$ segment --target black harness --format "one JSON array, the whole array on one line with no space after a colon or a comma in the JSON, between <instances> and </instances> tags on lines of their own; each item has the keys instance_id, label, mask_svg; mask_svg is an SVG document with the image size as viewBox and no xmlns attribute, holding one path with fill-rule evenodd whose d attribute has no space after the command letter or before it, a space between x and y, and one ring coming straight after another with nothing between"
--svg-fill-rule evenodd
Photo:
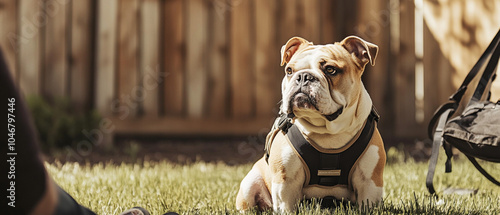
<instances>
[{"instance_id":1,"label":"black harness","mask_svg":"<svg viewBox=\"0 0 500 215\"><path fill-rule=\"evenodd\" d=\"M315 185L330 186L343 185L350 186L349 176L352 168L359 158L365 151L373 135L379 116L373 107L371 112L367 119L363 128L355 141L351 141L348 145L338 150L319 150L306 140L296 125L291 124L291 120L284 120L280 119L278 126L286 135L297 154L299 155L305 164L306 174L309 174L309 181L304 185ZM270 146L272 140L269 140L266 146L266 162L269 156Z\"/></svg>"}]
</instances>

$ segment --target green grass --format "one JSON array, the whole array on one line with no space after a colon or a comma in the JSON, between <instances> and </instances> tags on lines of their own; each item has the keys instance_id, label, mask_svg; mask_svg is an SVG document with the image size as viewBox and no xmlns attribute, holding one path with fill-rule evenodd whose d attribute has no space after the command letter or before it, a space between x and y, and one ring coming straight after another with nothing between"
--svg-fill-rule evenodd
<instances>
[{"instance_id":1,"label":"green grass","mask_svg":"<svg viewBox=\"0 0 500 215\"><path fill-rule=\"evenodd\" d=\"M235 197L239 187L239 183L249 170L252 164L229 166L223 163L211 163L197 162L186 165L181 165L164 162L145 162L141 164L124 164L118 165L112 164L80 165L76 163L59 163L47 164L48 170L57 183L83 205L88 207L99 214L117 214L129 208L136 206L141 206L149 210L153 214L162 214L168 211L175 211L181 214L231 214L236 213L234 205ZM403 154L391 148L388 153L388 162L384 175L384 202L369 212L371 214L500 214L500 188L487 181L466 159L455 160L452 174L444 174L443 159L439 161L434 184L439 192L448 187L472 188L478 189L478 193L474 195L440 195L439 200L429 196L424 185L428 162L416 162L411 159L404 160ZM341 206L335 209L321 209L317 203L305 203L300 205L298 214L330 214L334 212L341 214L366 214L353 206ZM486 168L494 171L494 175L499 176L498 165L486 163Z\"/></svg>"}]
</instances>

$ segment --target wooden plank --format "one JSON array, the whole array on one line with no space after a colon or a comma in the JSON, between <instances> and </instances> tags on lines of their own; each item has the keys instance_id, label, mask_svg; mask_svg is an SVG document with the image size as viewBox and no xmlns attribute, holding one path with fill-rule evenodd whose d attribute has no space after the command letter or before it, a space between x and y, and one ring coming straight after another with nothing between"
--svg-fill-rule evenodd
<instances>
[{"instance_id":1,"label":"wooden plank","mask_svg":"<svg viewBox=\"0 0 500 215\"><path fill-rule=\"evenodd\" d=\"M272 122L267 118L254 118L246 120L228 119L195 119L187 120L183 117L154 118L150 117L133 118L126 120L122 120L118 117L109 118L115 127L115 134L119 135L122 134L151 135L188 136L245 136L262 134L262 127L270 127Z\"/></svg>"},{"instance_id":2,"label":"wooden plank","mask_svg":"<svg viewBox=\"0 0 500 215\"><path fill-rule=\"evenodd\" d=\"M185 76L184 69L185 57L184 12L184 0L170 0L168 1L164 1L163 26L163 34L162 36L163 46L162 50L163 66L165 72L164 76L163 93L164 98L163 103L165 115L182 115L185 107L185 93L184 84Z\"/></svg>"},{"instance_id":3,"label":"wooden plank","mask_svg":"<svg viewBox=\"0 0 500 215\"><path fill-rule=\"evenodd\" d=\"M117 95L121 106L126 108L128 113L119 114L124 118L137 115L142 101L142 97L138 80L138 22L139 0L128 0L126 1L119 1L120 4L118 12L118 22L119 27L118 38L118 59L117 72L118 90Z\"/></svg>"},{"instance_id":4,"label":"wooden plank","mask_svg":"<svg viewBox=\"0 0 500 215\"><path fill-rule=\"evenodd\" d=\"M144 102L144 115L158 116L159 112L159 85L161 81L159 71L159 49L160 45L159 41L160 31L160 4L159 0L143 0L141 7L140 29L141 39L141 46L140 44L141 56L140 68Z\"/></svg>"},{"instance_id":5,"label":"wooden plank","mask_svg":"<svg viewBox=\"0 0 500 215\"><path fill-rule=\"evenodd\" d=\"M71 8L71 26L67 26L71 28L71 54L69 67L70 79L70 98L75 108L79 111L89 110L92 106L92 85L91 76L93 68L92 65L93 63L92 54L94 50L92 48L94 27L93 22L94 13L93 9L94 7L94 1L72 1Z\"/></svg>"},{"instance_id":6,"label":"wooden plank","mask_svg":"<svg viewBox=\"0 0 500 215\"><path fill-rule=\"evenodd\" d=\"M320 21L320 43L323 44L330 44L336 42L335 39L336 25L335 18L336 14L335 11L338 10L335 6L336 1L332 0L321 0L320 3Z\"/></svg>"},{"instance_id":7,"label":"wooden plank","mask_svg":"<svg viewBox=\"0 0 500 215\"><path fill-rule=\"evenodd\" d=\"M41 58L40 54L41 50L41 35L40 28L47 23L47 16L42 16L38 17L33 14L39 14L42 9L43 4L41 0L34 1L19 1L20 13L20 29L19 56L23 56L19 58L19 73L20 87L22 92L27 95L39 95L41 92Z\"/></svg>"},{"instance_id":8,"label":"wooden plank","mask_svg":"<svg viewBox=\"0 0 500 215\"><path fill-rule=\"evenodd\" d=\"M346 37L350 35L356 35L357 19L360 14L358 10L362 5L358 4L358 0L352 1L339 0L334 3L336 4L334 12L335 14L335 27L336 31L335 34L336 36L335 41L340 41Z\"/></svg>"},{"instance_id":9,"label":"wooden plank","mask_svg":"<svg viewBox=\"0 0 500 215\"><path fill-rule=\"evenodd\" d=\"M319 0L298 0L297 5L297 11L298 17L297 24L299 28L299 35L307 40L312 42L315 44L320 44L320 27L321 29L320 22L320 4Z\"/></svg>"},{"instance_id":10,"label":"wooden plank","mask_svg":"<svg viewBox=\"0 0 500 215\"><path fill-rule=\"evenodd\" d=\"M230 68L231 74L231 84L232 116L238 118L246 118L251 117L255 108L254 87L253 89L254 78L251 54L253 45L251 39L252 32L251 27L250 1L242 1L236 6L232 8L231 15L230 38L231 43L230 46L231 64Z\"/></svg>"},{"instance_id":11,"label":"wooden plank","mask_svg":"<svg viewBox=\"0 0 500 215\"><path fill-rule=\"evenodd\" d=\"M358 5L360 5L357 23L355 29L357 35L370 42L378 45L379 49L374 67L369 64L365 67L365 71L362 77L365 86L371 97L373 103L384 120L380 120L379 129L382 131L390 132L393 125L392 117L389 116L393 113L393 105L391 100L393 91L390 78L395 75L390 73L389 63L390 53L389 45L390 41L390 27L389 10L385 7L389 4L389 0L360 0Z\"/></svg>"},{"instance_id":12,"label":"wooden plank","mask_svg":"<svg viewBox=\"0 0 500 215\"><path fill-rule=\"evenodd\" d=\"M296 20L297 22L297 15L296 11L297 9L297 5L296 0L281 0L278 7L282 8L276 14L275 19L279 20L277 28L278 30L278 42L281 46L286 44L289 39L294 36L297 36L298 30Z\"/></svg>"},{"instance_id":13,"label":"wooden plank","mask_svg":"<svg viewBox=\"0 0 500 215\"><path fill-rule=\"evenodd\" d=\"M423 60L424 64L425 92L425 113L426 119L424 124L428 124L433 114L440 105L447 101L449 96L454 93L455 90L453 86L451 77L452 77L455 70L444 56L440 48L438 43L430 31L427 25L425 23L424 32L424 51Z\"/></svg>"},{"instance_id":14,"label":"wooden plank","mask_svg":"<svg viewBox=\"0 0 500 215\"><path fill-rule=\"evenodd\" d=\"M415 64L416 60L415 55L415 47L414 40L415 36L414 29L414 5L413 1L401 1L400 32L400 48L399 59L394 61L399 62L399 66L398 71L395 75L394 110L395 110L394 121L394 135L400 137L408 137L413 136L417 126L415 119L415 115L416 111L415 106Z\"/></svg>"},{"instance_id":15,"label":"wooden plank","mask_svg":"<svg viewBox=\"0 0 500 215\"><path fill-rule=\"evenodd\" d=\"M215 0L214 7L210 11L210 23L209 32L210 30L209 41L210 41L208 50L209 66L209 79L208 83L209 101L209 111L208 116L215 118L224 118L229 116L229 106L228 61L228 27L229 13L225 11L226 4L220 5L215 5L222 3Z\"/></svg>"},{"instance_id":16,"label":"wooden plank","mask_svg":"<svg viewBox=\"0 0 500 215\"><path fill-rule=\"evenodd\" d=\"M207 97L206 93L207 85L207 51L208 43L206 35L208 32L207 25L208 15L208 11L206 3L204 0L192 0L187 2L187 31L186 35L187 47L186 72L187 104L187 113L189 117L196 118L202 117L206 108L206 101Z\"/></svg>"},{"instance_id":17,"label":"wooden plank","mask_svg":"<svg viewBox=\"0 0 500 215\"><path fill-rule=\"evenodd\" d=\"M280 81L285 74L284 69L286 65L282 67L280 65L281 59L280 57L281 53L280 53L282 46L284 46L289 39L294 36L298 36L297 17L297 0L282 0L277 2L277 11L276 15L273 19L279 20L276 27L277 31L277 39L276 44L278 45L274 47L275 51L271 52L279 57L278 61L273 63L279 66L277 71L276 71ZM281 93L281 87L279 91ZM279 112L279 106L278 109Z\"/></svg>"},{"instance_id":18,"label":"wooden plank","mask_svg":"<svg viewBox=\"0 0 500 215\"><path fill-rule=\"evenodd\" d=\"M69 91L68 88L68 81L67 46L67 12L68 4L62 4L56 0L46 0L44 10L46 13L48 20L45 30L45 40L43 65L44 63L43 72L43 83L42 87L44 96L48 98L58 98L68 96Z\"/></svg>"},{"instance_id":19,"label":"wooden plank","mask_svg":"<svg viewBox=\"0 0 500 215\"><path fill-rule=\"evenodd\" d=\"M18 70L16 61L19 50L18 42L19 44L20 36L18 30L18 2L9 0L0 0L0 5L3 5L0 8L0 20L2 20L2 26L0 29L0 45L6 62L12 77L17 84L18 81Z\"/></svg>"},{"instance_id":20,"label":"wooden plank","mask_svg":"<svg viewBox=\"0 0 500 215\"><path fill-rule=\"evenodd\" d=\"M253 17L255 18L255 50L253 58L255 59L256 93L257 102L256 109L257 116L268 117L274 116L277 105L280 100L280 93L281 87L280 80L282 77L282 73L279 67L280 60L279 55L279 50L275 45L275 27L274 22L270 22L276 12L276 1L260 0L255 0L255 8Z\"/></svg>"},{"instance_id":21,"label":"wooden plank","mask_svg":"<svg viewBox=\"0 0 500 215\"><path fill-rule=\"evenodd\" d=\"M97 36L96 40L97 44L96 49L96 67L95 84L96 82L95 104L100 113L104 115L109 115L111 112L115 93L116 77L115 78L117 51L116 53L117 37L117 22L118 0L98 0L97 4L97 15L98 19L97 23Z\"/></svg>"}]
</instances>

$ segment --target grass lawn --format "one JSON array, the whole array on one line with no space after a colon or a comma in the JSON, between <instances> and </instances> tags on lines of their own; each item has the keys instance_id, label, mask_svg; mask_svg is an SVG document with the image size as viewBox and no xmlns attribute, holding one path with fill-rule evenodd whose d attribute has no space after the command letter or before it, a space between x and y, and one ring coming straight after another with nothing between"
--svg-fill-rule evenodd
<instances>
[{"instance_id":1,"label":"grass lawn","mask_svg":"<svg viewBox=\"0 0 500 215\"><path fill-rule=\"evenodd\" d=\"M88 207L99 214L117 214L129 208L136 206L141 206L149 210L153 214L162 214L168 211L173 211L183 214L231 214L236 213L234 204L240 181L250 169L252 164L229 166L223 163L211 163L197 162L186 165L182 165L165 162L144 162L140 164L124 164L118 165L112 164L80 165L76 163L61 164L57 163L47 164L50 173L56 182L79 202ZM444 174L444 153L441 153L435 178L435 185L438 192L449 186L455 187L479 189L476 195L440 195L439 200L429 196L425 187L425 180L428 162L416 162L409 158L405 163L403 154L392 148L388 151L388 162L384 175L384 203L370 211L373 214L500 214L500 188L488 181L465 159L454 160L452 174ZM341 214L357 214L362 213L356 208L346 208L342 206L335 209L320 209L319 205L314 203L309 203L300 205L298 214L330 214L334 212ZM486 168L496 176L500 176L499 165L487 163Z\"/></svg>"}]
</instances>

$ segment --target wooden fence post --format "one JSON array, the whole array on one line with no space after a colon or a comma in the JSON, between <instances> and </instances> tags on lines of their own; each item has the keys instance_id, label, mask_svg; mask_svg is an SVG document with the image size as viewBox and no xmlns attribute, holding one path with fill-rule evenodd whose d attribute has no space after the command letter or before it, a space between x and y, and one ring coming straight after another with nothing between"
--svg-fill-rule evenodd
<instances>
[{"instance_id":1,"label":"wooden fence post","mask_svg":"<svg viewBox=\"0 0 500 215\"><path fill-rule=\"evenodd\" d=\"M160 4L159 0L144 0L140 7L140 21L139 26L140 40L139 71L140 77L139 79L142 83L142 94L144 110L144 115L153 117L157 117L159 114L159 103L160 99L159 95L160 85L163 80L160 73L159 59L160 29Z\"/></svg>"},{"instance_id":2,"label":"wooden fence post","mask_svg":"<svg viewBox=\"0 0 500 215\"><path fill-rule=\"evenodd\" d=\"M42 75L43 73L42 87L44 96L49 99L60 98L68 96L69 91L68 88L68 70L67 51L68 41L67 26L68 26L67 11L71 1L66 1L46 0L44 6L44 13L48 19L45 30L44 45L44 52L42 60L43 68Z\"/></svg>"},{"instance_id":3,"label":"wooden fence post","mask_svg":"<svg viewBox=\"0 0 500 215\"><path fill-rule=\"evenodd\" d=\"M185 19L186 21L185 8L186 2L182 0L170 0L168 1L164 1L163 25L163 33L161 39L163 43L162 49L163 69L164 74L163 77L163 105L165 115L172 116L172 115L181 116L185 114L186 93L185 84L185 59L186 55Z\"/></svg>"},{"instance_id":4,"label":"wooden fence post","mask_svg":"<svg viewBox=\"0 0 500 215\"><path fill-rule=\"evenodd\" d=\"M125 1L119 1L118 20L118 47L117 57L118 55L117 75L118 87L117 98L120 102L120 106L118 114L121 120L131 117L136 117L141 107L143 98L140 90L141 84L138 80L139 56L138 37L139 31L138 24L139 0L127 0Z\"/></svg>"},{"instance_id":5,"label":"wooden fence post","mask_svg":"<svg viewBox=\"0 0 500 215\"><path fill-rule=\"evenodd\" d=\"M95 94L95 105L96 107L102 115L109 116L112 114L112 110L113 100L115 99L116 69L117 21L118 0L98 0L97 12L97 16L99 19L97 22L97 31L95 59L96 65L95 81L96 85Z\"/></svg>"},{"instance_id":6,"label":"wooden fence post","mask_svg":"<svg viewBox=\"0 0 500 215\"><path fill-rule=\"evenodd\" d=\"M0 9L0 20L2 20L2 26L0 29L0 47L8 67L15 82L18 83L18 63L17 65L19 50L19 44L22 39L20 35L19 28L18 16L19 8L19 1L5 0L1 0L0 3L2 6Z\"/></svg>"},{"instance_id":7,"label":"wooden fence post","mask_svg":"<svg viewBox=\"0 0 500 215\"><path fill-rule=\"evenodd\" d=\"M90 110L93 106L92 98L93 86L91 78L93 77L94 69L94 59L92 59L94 51L94 38L93 36L95 31L94 18L96 14L94 10L95 6L93 1L84 1L72 0L70 9L71 21L69 28L71 28L70 40L71 50L69 55L70 97L73 105L80 111Z\"/></svg>"},{"instance_id":8,"label":"wooden fence post","mask_svg":"<svg viewBox=\"0 0 500 215\"><path fill-rule=\"evenodd\" d=\"M47 15L42 12L43 3L42 0L38 0L30 1L24 0L19 2L20 12L20 23L19 30L21 39L19 41L19 59L18 57L19 65L19 79L21 91L26 95L41 95L41 54L41 36L42 32L41 29L44 28L48 21Z\"/></svg>"},{"instance_id":9,"label":"wooden fence post","mask_svg":"<svg viewBox=\"0 0 500 215\"><path fill-rule=\"evenodd\" d=\"M227 9L231 11L230 43L230 56L231 62L230 66L231 78L231 96L233 117L238 118L246 118L251 117L255 108L255 94L253 90L255 80L255 76L253 64L252 53L255 41L252 40L252 29L253 29L250 12L252 1L230 1L231 3L226 6L230 8Z\"/></svg>"},{"instance_id":10,"label":"wooden fence post","mask_svg":"<svg viewBox=\"0 0 500 215\"><path fill-rule=\"evenodd\" d=\"M230 12L227 10L228 2L224 0L212 0L209 9L209 20L208 37L209 41L207 53L208 60L209 74L207 77L208 85L208 107L208 116L214 118L227 118L230 116L229 111L230 106L229 101L229 62L228 58L229 48L229 24Z\"/></svg>"},{"instance_id":11,"label":"wooden fence post","mask_svg":"<svg viewBox=\"0 0 500 215\"><path fill-rule=\"evenodd\" d=\"M187 53L186 65L185 69L186 75L186 83L187 112L189 117L196 118L201 118L205 114L206 106L205 106L207 98L206 99L207 79L207 51L208 43L206 35L208 31L208 17L207 2L204 0L192 0L187 2L187 24L186 39Z\"/></svg>"}]
</instances>

